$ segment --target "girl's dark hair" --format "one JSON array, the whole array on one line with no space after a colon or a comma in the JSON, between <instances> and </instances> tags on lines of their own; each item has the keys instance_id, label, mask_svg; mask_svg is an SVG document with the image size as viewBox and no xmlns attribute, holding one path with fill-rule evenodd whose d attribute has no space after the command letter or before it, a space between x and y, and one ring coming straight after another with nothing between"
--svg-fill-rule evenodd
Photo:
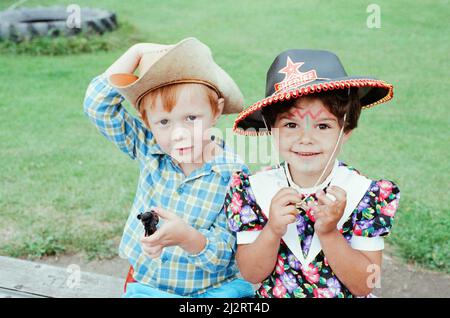
<instances>
[{"instance_id":1,"label":"girl's dark hair","mask_svg":"<svg viewBox=\"0 0 450 318\"><path fill-rule=\"evenodd\" d=\"M299 98L316 98L322 101L325 106L338 120L340 127L342 127L345 113L347 114L346 123L345 122L344 132L347 132L357 127L358 120L361 112L361 106L357 92L357 88L351 88L349 93L347 89L322 92L309 95ZM293 106L294 108L295 99L290 99L292 100L282 102L272 106L262 108L262 114L270 127L273 127L278 115L289 111Z\"/></svg>"}]
</instances>

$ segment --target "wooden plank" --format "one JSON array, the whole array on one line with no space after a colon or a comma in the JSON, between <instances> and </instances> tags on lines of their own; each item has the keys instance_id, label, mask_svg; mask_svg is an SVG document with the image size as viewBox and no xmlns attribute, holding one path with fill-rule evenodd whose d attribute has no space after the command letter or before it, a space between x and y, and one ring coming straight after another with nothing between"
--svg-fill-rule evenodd
<instances>
[{"instance_id":1,"label":"wooden plank","mask_svg":"<svg viewBox=\"0 0 450 318\"><path fill-rule=\"evenodd\" d=\"M0 288L0 298L48 298L46 297L41 295L37 295L13 290L2 288Z\"/></svg>"},{"instance_id":2,"label":"wooden plank","mask_svg":"<svg viewBox=\"0 0 450 318\"><path fill-rule=\"evenodd\" d=\"M121 296L123 291L124 279L94 273L78 271L79 268L75 265L64 268L17 259L0 256L0 288L18 293L26 294L41 295L46 297L67 298L116 298Z\"/></svg>"}]
</instances>

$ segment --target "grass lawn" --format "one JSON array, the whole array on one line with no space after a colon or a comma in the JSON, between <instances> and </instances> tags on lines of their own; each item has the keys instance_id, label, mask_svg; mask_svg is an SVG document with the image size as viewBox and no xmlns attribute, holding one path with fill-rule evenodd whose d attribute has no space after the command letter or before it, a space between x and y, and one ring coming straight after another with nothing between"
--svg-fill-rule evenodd
<instances>
[{"instance_id":1,"label":"grass lawn","mask_svg":"<svg viewBox=\"0 0 450 318\"><path fill-rule=\"evenodd\" d=\"M341 158L372 178L387 178L396 181L402 192L400 207L392 234L388 240L405 260L419 263L429 268L450 272L449 156L450 143L449 134L449 36L447 20L450 11L448 1L376 1L381 9L381 29L366 28L367 8L371 1L346 1L344 6L336 1L272 1L119 1L97 0L94 6L115 11L119 19L137 30L131 37L151 42L174 43L185 37L195 36L210 46L216 59L235 79L242 89L248 105L264 96L266 69L278 53L287 48L318 48L332 50L339 55L349 74L373 75L393 83L395 87L395 97L392 102L363 112L358 128L346 146ZM103 138L83 115L82 106L85 90L91 78L105 70L127 47L129 40L124 34L124 47L105 52L52 57L9 54L0 54L0 254L20 257L84 251L89 257L109 257L115 255L122 228L132 204L138 176L138 166ZM25 5L70 4L74 1L31 1ZM231 127L235 116L221 118L219 128ZM0 3L0 10L12 5L15 1L7 0ZM78 0L80 6L92 6L92 1Z\"/></svg>"}]
</instances>

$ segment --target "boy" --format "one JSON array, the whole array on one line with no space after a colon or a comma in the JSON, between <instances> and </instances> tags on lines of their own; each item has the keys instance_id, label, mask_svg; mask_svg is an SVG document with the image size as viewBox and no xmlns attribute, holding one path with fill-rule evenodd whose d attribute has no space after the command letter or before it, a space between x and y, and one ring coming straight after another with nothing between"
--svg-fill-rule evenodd
<instances>
[{"instance_id":1,"label":"boy","mask_svg":"<svg viewBox=\"0 0 450 318\"><path fill-rule=\"evenodd\" d=\"M85 113L102 134L118 146L120 150L139 162L140 174L135 200L124 230L119 250L120 257L128 259L131 266L124 297L242 297L251 294L251 285L236 276L238 272L234 260L235 239L226 227L226 218L222 209L229 178L234 171L247 168L237 156L226 148L223 142L210 135L210 131L222 113L227 114L239 112L242 108L243 100L240 90L231 78L215 63L207 46L194 38L188 38L174 45L164 45L144 43L133 46L108 68L106 72L93 80L88 88L84 104ZM153 209L161 221L156 232L148 237L144 237L144 229L137 218L137 214ZM124 97L139 111L142 121L130 115L122 105ZM139 77L133 74L138 66Z\"/></svg>"}]
</instances>

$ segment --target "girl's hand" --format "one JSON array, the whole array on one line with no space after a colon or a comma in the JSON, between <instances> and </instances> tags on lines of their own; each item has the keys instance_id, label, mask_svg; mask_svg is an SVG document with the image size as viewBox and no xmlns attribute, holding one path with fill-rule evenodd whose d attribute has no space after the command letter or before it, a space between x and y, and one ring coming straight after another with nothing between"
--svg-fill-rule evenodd
<instances>
[{"instance_id":1,"label":"girl's hand","mask_svg":"<svg viewBox=\"0 0 450 318\"><path fill-rule=\"evenodd\" d=\"M274 196L271 202L267 227L277 238L281 238L285 234L287 230L287 225L296 221L297 210L295 207L295 203L301 202L301 198L298 192L291 188L283 188Z\"/></svg>"},{"instance_id":2,"label":"girl's hand","mask_svg":"<svg viewBox=\"0 0 450 318\"><path fill-rule=\"evenodd\" d=\"M335 197L335 201L326 196L325 192L322 190L316 193L319 205L312 208L313 213L316 220L314 226L315 232L319 235L323 235L331 232L337 229L337 224L341 218L344 212L346 205L346 192L342 188L335 186L331 186L327 189L327 193Z\"/></svg>"},{"instance_id":3,"label":"girl's hand","mask_svg":"<svg viewBox=\"0 0 450 318\"><path fill-rule=\"evenodd\" d=\"M178 245L182 247L191 239L191 235L193 228L187 224L179 217L174 213L158 208L152 208L159 217L164 220L164 222L161 227L159 227L155 233L147 237L141 238L141 243L143 251L152 258L156 258L160 256L164 247L173 246Z\"/></svg>"}]
</instances>

